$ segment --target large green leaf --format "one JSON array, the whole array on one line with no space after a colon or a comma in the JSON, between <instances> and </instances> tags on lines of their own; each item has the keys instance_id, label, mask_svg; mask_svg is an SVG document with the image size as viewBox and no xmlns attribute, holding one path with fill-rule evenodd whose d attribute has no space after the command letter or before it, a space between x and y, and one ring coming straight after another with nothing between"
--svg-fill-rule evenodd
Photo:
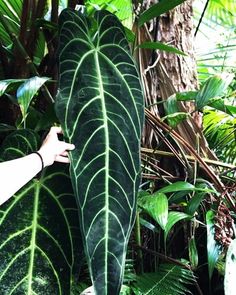
<instances>
[{"instance_id":1,"label":"large green leaf","mask_svg":"<svg viewBox=\"0 0 236 295\"><path fill-rule=\"evenodd\" d=\"M78 276L79 262L79 251L80 247L78 239L79 235L77 208L69 177L65 166L58 165L44 171L40 179L35 179L31 181L6 203L1 206L0 219L0 295L26 294L31 295L49 295L53 294L58 295L70 295ZM7 138L4 144L4 152L0 156L6 160L12 159L12 153L16 158L37 148L38 137L31 131L25 130L21 130L13 133Z\"/></svg>"},{"instance_id":2,"label":"large green leaf","mask_svg":"<svg viewBox=\"0 0 236 295\"><path fill-rule=\"evenodd\" d=\"M235 293L236 283L235 279L236 277L236 239L232 241L228 249L226 259L225 270L224 287L225 295L232 295Z\"/></svg>"},{"instance_id":3,"label":"large green leaf","mask_svg":"<svg viewBox=\"0 0 236 295\"><path fill-rule=\"evenodd\" d=\"M59 93L56 102L56 111L66 137L77 146L71 155L71 172L72 180L80 208L80 219L87 259L95 290L97 295L110 294L115 295L119 293L122 282L126 248L135 217L136 195L140 180L140 140L143 121L143 96L138 74L132 59L122 26L116 17L107 11L98 11L92 20L77 12L65 9L60 18L60 68Z\"/></svg>"}]
</instances>

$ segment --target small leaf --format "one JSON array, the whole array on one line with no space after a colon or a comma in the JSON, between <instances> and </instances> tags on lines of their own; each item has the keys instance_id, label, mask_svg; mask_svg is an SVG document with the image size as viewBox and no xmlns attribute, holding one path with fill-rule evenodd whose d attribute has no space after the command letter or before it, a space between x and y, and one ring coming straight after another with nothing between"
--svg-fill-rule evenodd
<instances>
[{"instance_id":1,"label":"small leaf","mask_svg":"<svg viewBox=\"0 0 236 295\"><path fill-rule=\"evenodd\" d=\"M236 284L236 279L235 281L236 275L236 239L234 239L231 243L228 249L226 257L225 271L224 286L225 295L233 295L235 294Z\"/></svg>"},{"instance_id":2,"label":"small leaf","mask_svg":"<svg viewBox=\"0 0 236 295\"><path fill-rule=\"evenodd\" d=\"M32 100L34 96L45 82L49 80L51 78L45 77L39 77L35 76L37 77L33 77L27 80L18 88L17 92L17 96L18 102L20 106L24 122L27 115L27 111L31 101Z\"/></svg>"},{"instance_id":3,"label":"small leaf","mask_svg":"<svg viewBox=\"0 0 236 295\"><path fill-rule=\"evenodd\" d=\"M183 219L191 219L192 216L191 216L187 214L182 212L172 211L170 213L169 211L168 219L165 230L164 237L165 241L166 241L168 234L172 227L179 221Z\"/></svg>"},{"instance_id":4,"label":"small leaf","mask_svg":"<svg viewBox=\"0 0 236 295\"><path fill-rule=\"evenodd\" d=\"M198 93L198 91L189 91L185 92L180 92L175 94L177 101L188 101L195 100Z\"/></svg>"},{"instance_id":5,"label":"small leaf","mask_svg":"<svg viewBox=\"0 0 236 295\"><path fill-rule=\"evenodd\" d=\"M16 85L26 80L22 79L6 79L8 80L4 80L0 81L0 96L1 96L8 90L11 85Z\"/></svg>"},{"instance_id":6,"label":"small leaf","mask_svg":"<svg viewBox=\"0 0 236 295\"><path fill-rule=\"evenodd\" d=\"M196 212L200 204L207 192L205 191L196 191L194 195L189 201L187 205L186 212L187 214L192 215ZM208 189L208 185L205 183L200 183L196 184L196 187L200 189L201 188L205 190L206 189Z\"/></svg>"},{"instance_id":7,"label":"small leaf","mask_svg":"<svg viewBox=\"0 0 236 295\"><path fill-rule=\"evenodd\" d=\"M180 123L189 117L188 113L180 112L175 112L177 113L170 114L162 118L162 120L166 120L167 118L168 123L170 126L170 127L174 128Z\"/></svg>"},{"instance_id":8,"label":"small leaf","mask_svg":"<svg viewBox=\"0 0 236 295\"><path fill-rule=\"evenodd\" d=\"M220 252L220 247L218 243L215 241L214 236L215 231L214 228L214 222L215 214L212 210L208 211L206 215L207 233L207 245L208 263L209 279L211 279L215 265L219 257L221 250Z\"/></svg>"},{"instance_id":9,"label":"small leaf","mask_svg":"<svg viewBox=\"0 0 236 295\"><path fill-rule=\"evenodd\" d=\"M189 248L189 258L193 269L196 269L198 265L198 253L195 240L194 235L189 241L188 250Z\"/></svg>"},{"instance_id":10,"label":"small leaf","mask_svg":"<svg viewBox=\"0 0 236 295\"><path fill-rule=\"evenodd\" d=\"M154 232L158 232L158 231L157 227L148 221L142 218L139 219L141 225L142 225L150 230Z\"/></svg>"},{"instance_id":11,"label":"small leaf","mask_svg":"<svg viewBox=\"0 0 236 295\"><path fill-rule=\"evenodd\" d=\"M196 105L197 109L201 109L205 106L207 105L210 100L210 99L223 95L225 91L231 82L233 78L233 74L221 74L223 75L218 75L211 77L206 81L201 89L198 93L197 97L196 98Z\"/></svg>"},{"instance_id":12,"label":"small leaf","mask_svg":"<svg viewBox=\"0 0 236 295\"><path fill-rule=\"evenodd\" d=\"M138 199L138 205L146 211L161 227L164 231L167 222L168 214L168 200L166 196L162 193L154 193L156 194L145 196L144 196Z\"/></svg>"},{"instance_id":13,"label":"small leaf","mask_svg":"<svg viewBox=\"0 0 236 295\"><path fill-rule=\"evenodd\" d=\"M162 1L156 4L152 5L149 9L145 11L139 16L138 23L139 27L140 27L145 23L156 17L160 16L162 14L167 12L185 1L186 0L173 0L171 1Z\"/></svg>"},{"instance_id":14,"label":"small leaf","mask_svg":"<svg viewBox=\"0 0 236 295\"><path fill-rule=\"evenodd\" d=\"M210 100L208 104L208 105L214 108L232 116L236 115L236 106L231 105L226 103L225 99L221 98L215 98Z\"/></svg>"},{"instance_id":15,"label":"small leaf","mask_svg":"<svg viewBox=\"0 0 236 295\"><path fill-rule=\"evenodd\" d=\"M144 42L138 46L136 47L139 48L152 49L160 50L164 51L178 54L182 55L187 56L187 54L180 50L172 46L164 44L161 42L155 41L157 42Z\"/></svg>"}]
</instances>

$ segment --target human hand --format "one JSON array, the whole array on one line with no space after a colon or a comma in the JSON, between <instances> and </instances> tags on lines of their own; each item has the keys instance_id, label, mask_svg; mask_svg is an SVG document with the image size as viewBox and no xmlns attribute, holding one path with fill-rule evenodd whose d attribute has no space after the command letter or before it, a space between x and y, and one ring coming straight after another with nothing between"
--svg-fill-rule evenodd
<instances>
[{"instance_id":1,"label":"human hand","mask_svg":"<svg viewBox=\"0 0 236 295\"><path fill-rule=\"evenodd\" d=\"M51 127L51 128L47 136L43 142L41 147L38 152L39 152L43 159L44 165L45 167L48 166L52 165L55 161L63 163L69 163L68 152L69 151L74 149L75 147L73 144L67 143L58 139L58 134L62 133L62 131L61 127Z\"/></svg>"}]
</instances>

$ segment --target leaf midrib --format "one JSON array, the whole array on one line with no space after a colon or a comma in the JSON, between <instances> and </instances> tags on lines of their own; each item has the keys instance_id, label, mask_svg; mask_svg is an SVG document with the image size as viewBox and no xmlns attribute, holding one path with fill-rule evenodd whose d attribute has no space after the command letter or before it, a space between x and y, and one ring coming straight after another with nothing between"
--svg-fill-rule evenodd
<instances>
[{"instance_id":1,"label":"leaf midrib","mask_svg":"<svg viewBox=\"0 0 236 295\"><path fill-rule=\"evenodd\" d=\"M39 184L39 182L38 182L35 187L34 209L33 211L32 230L32 234L31 238L30 247L31 251L30 255L29 272L28 270L29 275L28 284L28 290L27 295L31 295L32 293L33 274L34 261L35 255L36 239L37 225L38 211L39 193L40 189Z\"/></svg>"},{"instance_id":2,"label":"leaf midrib","mask_svg":"<svg viewBox=\"0 0 236 295\"><path fill-rule=\"evenodd\" d=\"M98 50L95 50L95 59L96 69L98 77L99 87L99 91L101 99L102 111L104 124L105 144L105 249L104 253L105 257L105 271L104 269L105 277L105 289L106 287L107 288L108 278L107 270L108 262L107 263L108 255L108 239L109 225L108 221L109 209L109 137L108 124L107 113L106 109L104 93L102 77L100 69L98 54ZM105 294L107 294L107 289L105 290Z\"/></svg>"}]
</instances>

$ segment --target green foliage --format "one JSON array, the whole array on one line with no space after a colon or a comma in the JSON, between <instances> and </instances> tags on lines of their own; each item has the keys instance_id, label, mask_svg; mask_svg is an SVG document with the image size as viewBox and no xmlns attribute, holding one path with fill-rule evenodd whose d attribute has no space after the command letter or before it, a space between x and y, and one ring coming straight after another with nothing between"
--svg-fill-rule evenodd
<instances>
[{"instance_id":1,"label":"green foliage","mask_svg":"<svg viewBox=\"0 0 236 295\"><path fill-rule=\"evenodd\" d=\"M165 194L161 193L155 193L153 194L144 196L138 199L138 205L154 219L160 226L164 231L167 223L168 213L168 200Z\"/></svg>"},{"instance_id":2,"label":"green foliage","mask_svg":"<svg viewBox=\"0 0 236 295\"><path fill-rule=\"evenodd\" d=\"M165 13L179 5L185 1L186 0L174 0L170 1L162 1L158 3L153 5L148 9L141 14L138 19L138 25L141 27L145 23L159 16L164 13Z\"/></svg>"},{"instance_id":3,"label":"green foliage","mask_svg":"<svg viewBox=\"0 0 236 295\"><path fill-rule=\"evenodd\" d=\"M134 284L136 290L135 294L142 295L157 295L155 294L167 295L171 294L173 295L191 293L185 286L187 284L193 284L195 280L193 273L189 270L183 267L175 265L169 264L161 264L158 269L158 273L146 273L140 276L137 276L137 283Z\"/></svg>"},{"instance_id":4,"label":"green foliage","mask_svg":"<svg viewBox=\"0 0 236 295\"><path fill-rule=\"evenodd\" d=\"M167 239L167 237L170 231L175 224L180 221L184 219L188 219L187 220L191 219L192 216L191 216L187 214L182 212L172 211L168 213L168 220L165 229L164 236L165 242Z\"/></svg>"},{"instance_id":5,"label":"green foliage","mask_svg":"<svg viewBox=\"0 0 236 295\"><path fill-rule=\"evenodd\" d=\"M189 258L192 268L192 269L196 269L198 265L198 254L195 238L196 237L192 236L189 241L188 249L189 251Z\"/></svg>"},{"instance_id":6,"label":"green foliage","mask_svg":"<svg viewBox=\"0 0 236 295\"><path fill-rule=\"evenodd\" d=\"M214 236L214 231L215 233L214 226L214 221L215 213L212 211L208 211L206 214L207 235L207 246L208 264L209 278L211 279L213 272L215 266L220 254L221 250L219 244L215 241Z\"/></svg>"},{"instance_id":7,"label":"green foliage","mask_svg":"<svg viewBox=\"0 0 236 295\"><path fill-rule=\"evenodd\" d=\"M232 82L233 76L228 74L227 75L210 77L204 84L198 93L196 97L196 107L197 109L201 109L209 103L210 99L212 99L216 97L222 96L231 82Z\"/></svg>"},{"instance_id":8,"label":"green foliage","mask_svg":"<svg viewBox=\"0 0 236 295\"><path fill-rule=\"evenodd\" d=\"M81 255L78 224L77 209L68 173L63 167L59 166L44 171L39 179L34 179L31 181L6 203L1 206L0 217L0 258L1 262L0 269L0 293L4 295L21 293L28 294L70 294L73 284L77 283L77 280ZM37 134L30 130L19 130L9 135L5 140L1 148L1 160L10 160L27 154L37 149L39 139Z\"/></svg>"},{"instance_id":9,"label":"green foliage","mask_svg":"<svg viewBox=\"0 0 236 295\"><path fill-rule=\"evenodd\" d=\"M186 56L186 55L188 55L172 46L161 43L162 42L144 42L139 45L138 44L138 48L152 49L162 50L168 52L170 52Z\"/></svg>"},{"instance_id":10,"label":"green foliage","mask_svg":"<svg viewBox=\"0 0 236 295\"><path fill-rule=\"evenodd\" d=\"M134 221L135 215L136 195L140 180L140 171L139 148L143 117L143 102L142 91L137 72L130 54L122 26L116 17L106 11L100 11L95 14L93 21L82 14L66 10L60 15L60 67L59 92L56 102L56 111L65 133L69 141L74 143L76 148L71 155L71 175L74 189L80 208L80 220L88 263L95 289L97 294L119 294L123 276L125 257L125 251Z\"/></svg>"},{"instance_id":11,"label":"green foliage","mask_svg":"<svg viewBox=\"0 0 236 295\"><path fill-rule=\"evenodd\" d=\"M20 107L22 114L24 124L28 113L28 109L31 101L36 94L44 83L50 79L46 77L33 77L31 78L26 80L17 90L17 94L16 94Z\"/></svg>"},{"instance_id":12,"label":"green foliage","mask_svg":"<svg viewBox=\"0 0 236 295\"><path fill-rule=\"evenodd\" d=\"M236 153L235 130L235 125L236 121L235 114L232 116L217 110L207 109L204 114L204 134L205 134L210 146L221 160L226 162L236 164Z\"/></svg>"}]
</instances>

